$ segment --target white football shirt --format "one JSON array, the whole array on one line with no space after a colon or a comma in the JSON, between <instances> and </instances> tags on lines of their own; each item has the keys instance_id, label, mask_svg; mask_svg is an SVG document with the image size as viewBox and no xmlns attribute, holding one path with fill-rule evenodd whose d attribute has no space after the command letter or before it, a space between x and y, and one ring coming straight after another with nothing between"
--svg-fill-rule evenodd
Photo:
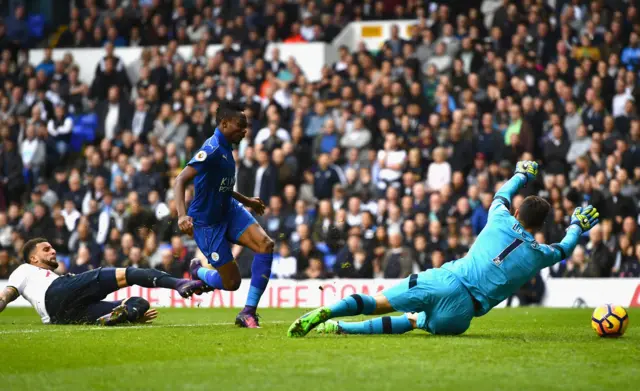
<instances>
[{"instance_id":1,"label":"white football shirt","mask_svg":"<svg viewBox=\"0 0 640 391\"><path fill-rule=\"evenodd\" d=\"M41 318L42 322L46 324L50 322L50 318L45 305L45 295L47 290L54 280L60 277L54 272L34 266L30 264L23 264L16 269L10 276L8 282L8 286L14 287L37 311Z\"/></svg>"}]
</instances>

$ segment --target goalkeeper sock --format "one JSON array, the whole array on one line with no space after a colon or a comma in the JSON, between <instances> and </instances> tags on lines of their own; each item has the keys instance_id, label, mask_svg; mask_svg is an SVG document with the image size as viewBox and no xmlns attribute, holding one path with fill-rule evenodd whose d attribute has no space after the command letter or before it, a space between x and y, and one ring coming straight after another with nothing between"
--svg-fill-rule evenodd
<instances>
[{"instance_id":1,"label":"goalkeeper sock","mask_svg":"<svg viewBox=\"0 0 640 391\"><path fill-rule=\"evenodd\" d=\"M354 294L328 307L331 312L331 317L338 317L358 315L363 314L368 315L373 314L376 308L376 303L374 298L368 295Z\"/></svg>"},{"instance_id":2,"label":"goalkeeper sock","mask_svg":"<svg viewBox=\"0 0 640 391\"><path fill-rule=\"evenodd\" d=\"M204 282L210 287L217 289L222 290L224 285L221 277L219 273L215 270L210 269L202 267L197 270L197 274L198 278Z\"/></svg>"},{"instance_id":3,"label":"goalkeeper sock","mask_svg":"<svg viewBox=\"0 0 640 391\"><path fill-rule=\"evenodd\" d=\"M404 315L391 317L387 316L372 319L360 322L347 322L339 321L338 323L342 332L346 334L402 334L412 330L413 328L406 314Z\"/></svg>"}]
</instances>

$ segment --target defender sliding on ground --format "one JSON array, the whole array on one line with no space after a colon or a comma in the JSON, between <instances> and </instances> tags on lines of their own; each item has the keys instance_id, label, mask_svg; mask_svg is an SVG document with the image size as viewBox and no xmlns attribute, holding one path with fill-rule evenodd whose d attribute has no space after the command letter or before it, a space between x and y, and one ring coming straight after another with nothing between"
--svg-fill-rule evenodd
<instances>
[{"instance_id":1,"label":"defender sliding on ground","mask_svg":"<svg viewBox=\"0 0 640 391\"><path fill-rule=\"evenodd\" d=\"M63 324L93 324L112 325L128 322L146 323L156 318L158 312L149 309L149 304L144 298L132 297L126 300L114 301L102 301L107 295L124 287L135 285L151 288L158 287L176 290L182 297L187 298L205 287L201 281L175 278L166 273L153 269L123 268L100 268L79 274L59 276L53 272L58 266L56 251L45 238L37 238L27 241L23 248L24 264L18 267L9 277L8 284L0 294L0 313L4 310L7 304L15 300L21 295L35 308L44 323Z\"/></svg>"},{"instance_id":2,"label":"defender sliding on ground","mask_svg":"<svg viewBox=\"0 0 640 391\"><path fill-rule=\"evenodd\" d=\"M540 270L570 256L577 243L579 236L597 224L599 215L596 209L591 206L575 209L565 238L561 242L550 246L537 243L532 235L542 227L550 208L548 201L536 196L528 196L512 216L510 212L511 199L520 189L535 178L538 172L538 165L534 162L525 161L517 163L515 175L499 189L490 208L488 222L465 257L456 261L447 263L438 269L431 269L411 276L395 286L374 296L355 294L332 305L311 311L295 321L287 331L290 337L302 337L318 325L318 332L334 334L402 334L417 327L433 334L462 334L467 330L473 317L482 316L515 292ZM407 313L400 316L377 318L360 322L337 322L329 320L336 317L390 313L396 311Z\"/></svg>"}]
</instances>

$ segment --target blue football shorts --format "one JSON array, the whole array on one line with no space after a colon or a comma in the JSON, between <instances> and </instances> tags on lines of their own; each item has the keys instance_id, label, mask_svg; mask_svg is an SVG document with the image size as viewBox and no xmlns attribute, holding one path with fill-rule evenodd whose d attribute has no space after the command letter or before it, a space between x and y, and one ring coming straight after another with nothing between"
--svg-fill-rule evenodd
<instances>
[{"instance_id":1,"label":"blue football shorts","mask_svg":"<svg viewBox=\"0 0 640 391\"><path fill-rule=\"evenodd\" d=\"M256 222L255 218L245 209L243 205L236 200L232 199L232 204L227 216L227 221L209 226L203 225L194 225L193 229L195 242L199 248L213 267L217 268L233 261L233 256L231 250L231 245L237 243L240 237L246 230L250 226Z\"/></svg>"},{"instance_id":2,"label":"blue football shorts","mask_svg":"<svg viewBox=\"0 0 640 391\"><path fill-rule=\"evenodd\" d=\"M464 285L448 270L438 268L412 275L393 287L386 289L382 293L389 301L391 305L395 310L403 312L418 312L417 327L432 334L455 335L464 333L469 327L474 314L474 305L471 295Z\"/></svg>"}]
</instances>

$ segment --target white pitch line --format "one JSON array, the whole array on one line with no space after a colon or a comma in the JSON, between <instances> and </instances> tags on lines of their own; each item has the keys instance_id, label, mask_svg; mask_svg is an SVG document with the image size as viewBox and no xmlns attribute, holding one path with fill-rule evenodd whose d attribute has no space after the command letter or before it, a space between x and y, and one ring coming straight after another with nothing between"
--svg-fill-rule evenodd
<instances>
[{"instance_id":1,"label":"white pitch line","mask_svg":"<svg viewBox=\"0 0 640 391\"><path fill-rule=\"evenodd\" d=\"M225 326L236 325L232 322L216 322L212 323L186 324L148 325L136 325L132 326L110 327L101 326L87 327L68 325L69 330L74 332L87 331L100 331L123 330L146 329L151 328L155 329L162 328L187 328L196 327L219 326ZM53 329L44 327L46 328L19 330L0 330L0 335L7 334L23 334L47 332L57 331L61 331L61 329ZM272 321L270 322L260 322L264 324L283 324L283 321Z\"/></svg>"}]
</instances>

